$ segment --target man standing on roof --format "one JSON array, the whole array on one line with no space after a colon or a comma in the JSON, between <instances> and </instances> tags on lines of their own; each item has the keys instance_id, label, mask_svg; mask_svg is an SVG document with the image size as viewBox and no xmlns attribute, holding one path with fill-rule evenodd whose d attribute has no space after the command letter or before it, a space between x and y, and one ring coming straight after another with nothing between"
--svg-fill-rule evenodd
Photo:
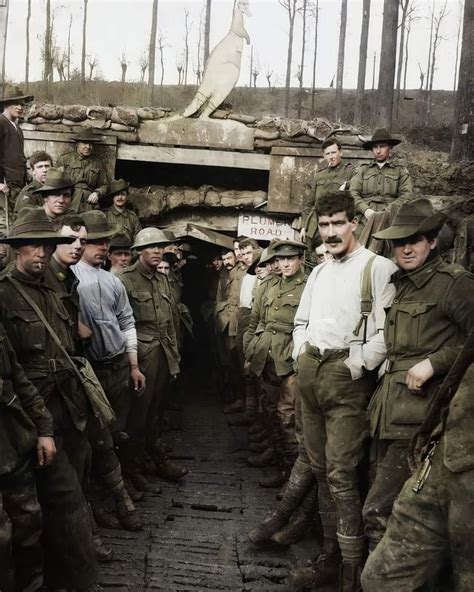
<instances>
[{"instance_id":1,"label":"man standing on roof","mask_svg":"<svg viewBox=\"0 0 474 592\"><path fill-rule=\"evenodd\" d=\"M84 129L71 137L76 143L74 149L60 156L57 161L56 166L64 169L65 175L71 179L75 184L75 189L73 197L71 209L78 214L95 208L102 197L107 193L108 187L107 175L103 162L93 154L93 145L99 142L100 138L91 130Z\"/></svg>"}]
</instances>

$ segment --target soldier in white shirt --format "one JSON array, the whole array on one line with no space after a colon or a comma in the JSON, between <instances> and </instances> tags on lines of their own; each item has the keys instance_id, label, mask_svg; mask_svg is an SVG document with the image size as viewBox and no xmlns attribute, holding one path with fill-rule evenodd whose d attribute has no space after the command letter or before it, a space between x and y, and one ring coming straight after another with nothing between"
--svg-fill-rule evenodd
<instances>
[{"instance_id":1,"label":"soldier in white shirt","mask_svg":"<svg viewBox=\"0 0 474 592\"><path fill-rule=\"evenodd\" d=\"M363 535L362 506L359 469L363 459L368 430L366 411L369 399L375 387L376 371L384 360L386 353L383 335L385 308L391 306L395 291L389 280L396 267L392 262L369 251L360 245L355 235L357 224L354 201L347 191L323 197L315 204L320 235L332 258L315 268L307 281L295 319L293 356L298 369L298 381L301 393L304 438L313 471L318 481L320 514L324 536L323 552L318 555L310 567L298 569L291 573L295 585L317 587L336 582L339 574L340 590L344 592L360 591L360 575L365 555L366 542Z\"/></svg>"}]
</instances>

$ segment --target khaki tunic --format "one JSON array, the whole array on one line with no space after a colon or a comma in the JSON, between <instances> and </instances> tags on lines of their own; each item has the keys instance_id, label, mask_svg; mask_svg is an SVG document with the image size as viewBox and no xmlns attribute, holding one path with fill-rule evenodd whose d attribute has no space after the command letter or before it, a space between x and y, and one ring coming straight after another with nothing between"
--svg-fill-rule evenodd
<instances>
[{"instance_id":1,"label":"khaki tunic","mask_svg":"<svg viewBox=\"0 0 474 592\"><path fill-rule=\"evenodd\" d=\"M361 165L356 174L352 177L350 185L350 192L354 199L357 213L362 214L370 207L376 211L381 211L392 205L399 208L402 203L412 199L413 187L410 175L406 167L388 161L380 168L375 161L367 165Z\"/></svg>"},{"instance_id":2,"label":"khaki tunic","mask_svg":"<svg viewBox=\"0 0 474 592\"><path fill-rule=\"evenodd\" d=\"M142 228L137 215L129 209L125 208L123 210L119 210L114 205L104 211L107 218L108 224L115 228L116 234L124 234L128 237L130 241L134 242L135 237Z\"/></svg>"},{"instance_id":3,"label":"khaki tunic","mask_svg":"<svg viewBox=\"0 0 474 592\"><path fill-rule=\"evenodd\" d=\"M439 256L409 274L399 270L393 277L397 292L391 308L386 317L384 333L387 350L387 368L382 381L372 399L368 409L372 437L376 434L379 439L411 439L427 415L438 386L451 367L460 347L474 327L474 276L459 266L444 263ZM408 369L427 357L434 368L434 375L423 387L423 396L414 395L405 384Z\"/></svg>"},{"instance_id":4,"label":"khaki tunic","mask_svg":"<svg viewBox=\"0 0 474 592\"><path fill-rule=\"evenodd\" d=\"M96 192L101 197L107 193L108 187L107 175L103 164L100 159L94 156L82 157L74 150L60 156L57 161L56 166L64 169L65 175L75 183L75 189L71 206L71 210L75 212L80 213L94 209L92 204L87 203L87 199L91 193Z\"/></svg>"},{"instance_id":5,"label":"khaki tunic","mask_svg":"<svg viewBox=\"0 0 474 592\"><path fill-rule=\"evenodd\" d=\"M44 203L44 201L40 194L34 194L34 191L42 187L41 183L35 179L34 179L29 183L21 190L16 199L14 210L15 216L19 213L22 208L26 206L31 207L35 206L42 207Z\"/></svg>"},{"instance_id":6,"label":"khaki tunic","mask_svg":"<svg viewBox=\"0 0 474 592\"><path fill-rule=\"evenodd\" d=\"M306 231L306 235L310 238L314 238L317 232L317 217L314 210L316 202L323 197L338 191L346 189L350 180L354 175L357 169L350 163L345 163L341 162L337 167L328 167L321 171L317 171L315 175L313 188L310 194L303 202L302 219L302 223Z\"/></svg>"},{"instance_id":7,"label":"khaki tunic","mask_svg":"<svg viewBox=\"0 0 474 592\"><path fill-rule=\"evenodd\" d=\"M216 307L217 327L219 331L223 332L227 329L229 337L235 337L237 334L238 318L238 312L240 300L240 294L241 282L247 270L245 265L238 263L234 268L220 278L216 299Z\"/></svg>"},{"instance_id":8,"label":"khaki tunic","mask_svg":"<svg viewBox=\"0 0 474 592\"><path fill-rule=\"evenodd\" d=\"M257 320L254 337L249 344L246 351L247 358L250 362L250 371L260 377L270 354L274 362L277 376L285 376L293 372L293 361L292 356L294 319L307 278L302 269L290 278L280 278L276 281L271 283L258 300L256 298L249 329L252 330Z\"/></svg>"}]
</instances>

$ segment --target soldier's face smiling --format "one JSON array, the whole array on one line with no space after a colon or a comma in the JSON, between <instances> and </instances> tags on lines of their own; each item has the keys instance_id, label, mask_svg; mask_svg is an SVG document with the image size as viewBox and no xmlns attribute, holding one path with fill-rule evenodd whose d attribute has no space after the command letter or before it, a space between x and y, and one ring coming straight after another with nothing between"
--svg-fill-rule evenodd
<instances>
[{"instance_id":1,"label":"soldier's face smiling","mask_svg":"<svg viewBox=\"0 0 474 592\"><path fill-rule=\"evenodd\" d=\"M122 208L125 207L128 198L128 194L124 191L117 194L113 197L113 201L114 205L118 208Z\"/></svg>"},{"instance_id":2,"label":"soldier's face smiling","mask_svg":"<svg viewBox=\"0 0 474 592\"><path fill-rule=\"evenodd\" d=\"M93 148L92 143L84 142L78 142L76 149L77 153L81 156L86 157L92 154Z\"/></svg>"},{"instance_id":3,"label":"soldier's face smiling","mask_svg":"<svg viewBox=\"0 0 474 592\"><path fill-rule=\"evenodd\" d=\"M407 271L412 271L423 265L426 261L430 253L437 246L437 239L428 240L425 236L416 235L416 236L406 238L392 241L392 244L395 258L398 266Z\"/></svg>"}]
</instances>

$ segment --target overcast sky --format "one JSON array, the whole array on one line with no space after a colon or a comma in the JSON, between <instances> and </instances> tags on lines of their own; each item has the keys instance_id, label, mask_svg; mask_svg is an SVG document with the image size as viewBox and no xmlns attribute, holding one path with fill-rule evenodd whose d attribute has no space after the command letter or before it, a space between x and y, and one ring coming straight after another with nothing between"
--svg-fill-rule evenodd
<instances>
[{"instance_id":1,"label":"overcast sky","mask_svg":"<svg viewBox=\"0 0 474 592\"><path fill-rule=\"evenodd\" d=\"M147 50L149 41L152 0L89 0L87 42L87 53L97 58L101 75L108 80L120 80L120 57L124 52L129 63L127 81L138 81L140 76L139 59ZM246 19L246 25L261 72L256 84L263 87L267 84L265 74L272 71L272 83L283 85L285 78L287 47L288 17L277 0L250 0L252 16ZM184 11L189 10L190 34L190 62L188 81L194 82L198 39L205 0L159 0L158 15L158 26L166 40L165 57L165 84L176 84L178 75L176 67L184 46ZM319 33L316 86L328 87L336 72L340 15L340 0L319 0ZM441 25L440 31L443 38L437 53L434 88L452 90L453 86L458 28L462 7L461 0L447 0L447 15ZM427 68L430 24L430 10L434 2L436 15L446 0L413 0L417 7L417 20L413 24L410 40L407 88L419 88L419 64L424 72ZM10 0L10 7L6 62L6 75L9 80L24 81L26 46L26 0ZM82 0L52 0L56 46L66 48L69 19L72 14L72 59L74 67L80 67L83 8ZM356 87L361 22L362 0L349 0L344 81L344 88ZM40 36L44 33L45 19L45 0L32 0L30 80L41 79ZM371 89L374 52L378 63L380 48L383 0L372 0L366 87ZM227 32L231 21L233 0L212 0L211 49ZM307 47L304 72L304 84L310 87L312 76L314 19L309 15L307 26ZM297 86L296 71L301 60L302 18L296 17L292 85ZM249 85L250 47L245 46L239 85ZM160 79L159 58L157 54L157 70L155 81Z\"/></svg>"}]
</instances>

